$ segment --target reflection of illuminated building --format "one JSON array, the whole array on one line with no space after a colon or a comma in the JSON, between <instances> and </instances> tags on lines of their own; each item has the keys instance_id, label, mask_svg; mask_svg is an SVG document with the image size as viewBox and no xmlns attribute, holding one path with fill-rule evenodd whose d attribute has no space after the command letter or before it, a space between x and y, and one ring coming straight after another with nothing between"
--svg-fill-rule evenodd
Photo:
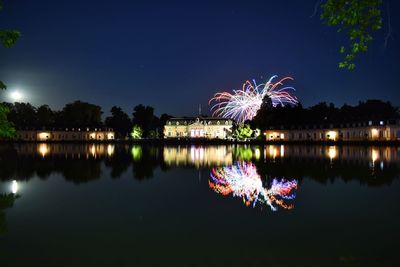
<instances>
[{"instance_id":1,"label":"reflection of illuminated building","mask_svg":"<svg viewBox=\"0 0 400 267\"><path fill-rule=\"evenodd\" d=\"M278 151L276 147L274 146L269 146L269 155L273 158L275 159L278 153L277 151Z\"/></svg>"},{"instance_id":2,"label":"reflection of illuminated building","mask_svg":"<svg viewBox=\"0 0 400 267\"><path fill-rule=\"evenodd\" d=\"M375 167L375 162L379 159L380 155L378 154L380 154L378 149L376 148L372 148L371 151L371 163L373 170ZM381 170L383 167L383 161L381 161Z\"/></svg>"},{"instance_id":3,"label":"reflection of illuminated building","mask_svg":"<svg viewBox=\"0 0 400 267\"><path fill-rule=\"evenodd\" d=\"M188 164L197 166L226 165L232 164L232 146L199 146L183 147L177 146L179 147L163 147L163 155L165 163L169 165L186 165Z\"/></svg>"},{"instance_id":4,"label":"reflection of illuminated building","mask_svg":"<svg viewBox=\"0 0 400 267\"><path fill-rule=\"evenodd\" d=\"M279 157L283 158L285 154L285 147L284 145L278 146L274 145L267 145L265 149L266 152L265 155L268 158L276 159L275 158ZM279 147L279 150L278 148Z\"/></svg>"},{"instance_id":5,"label":"reflection of illuminated building","mask_svg":"<svg viewBox=\"0 0 400 267\"><path fill-rule=\"evenodd\" d=\"M273 211L277 210L278 206L285 209L294 209L294 204L287 204L286 202L294 199L296 195L294 191L297 189L297 181L295 180L290 181L283 179L274 179L268 188L264 186L260 176L257 172L255 165L250 162L238 162L234 165L226 167L212 168L211 177L209 181L209 187L216 192L225 196L231 194L242 199L246 206L256 206L256 204L267 204Z\"/></svg>"},{"instance_id":6,"label":"reflection of illuminated building","mask_svg":"<svg viewBox=\"0 0 400 267\"><path fill-rule=\"evenodd\" d=\"M42 155L43 159L46 155L48 155L50 151L50 147L49 144L43 143L41 144L39 144L38 147L38 152Z\"/></svg>"},{"instance_id":7,"label":"reflection of illuminated building","mask_svg":"<svg viewBox=\"0 0 400 267\"><path fill-rule=\"evenodd\" d=\"M292 158L306 158L325 159L323 158L335 159L339 158L345 161L354 160L367 162L371 161L381 160L389 162L400 162L400 148L393 146L379 146L375 147L349 146L312 146L290 145L281 145L281 154L276 155L281 157L284 150L285 157ZM265 155L272 158L274 154L269 152L274 150L270 149L271 146L276 148L279 146L267 145L265 148Z\"/></svg>"},{"instance_id":8,"label":"reflection of illuminated building","mask_svg":"<svg viewBox=\"0 0 400 267\"><path fill-rule=\"evenodd\" d=\"M109 157L113 156L115 148L115 145L109 144L107 146L107 154Z\"/></svg>"},{"instance_id":9,"label":"reflection of illuminated building","mask_svg":"<svg viewBox=\"0 0 400 267\"><path fill-rule=\"evenodd\" d=\"M328 151L328 155L331 161L337 157L337 151L335 146L329 146Z\"/></svg>"},{"instance_id":10,"label":"reflection of illuminated building","mask_svg":"<svg viewBox=\"0 0 400 267\"><path fill-rule=\"evenodd\" d=\"M379 150L375 148L372 148L371 151L371 157L373 164L379 157Z\"/></svg>"},{"instance_id":11,"label":"reflection of illuminated building","mask_svg":"<svg viewBox=\"0 0 400 267\"><path fill-rule=\"evenodd\" d=\"M16 146L18 153L22 155L33 155L38 154L42 157L63 156L66 158L96 157L113 156L115 149L115 144L104 144L100 143L90 144L73 144L49 143L40 143L38 144L24 144Z\"/></svg>"}]
</instances>

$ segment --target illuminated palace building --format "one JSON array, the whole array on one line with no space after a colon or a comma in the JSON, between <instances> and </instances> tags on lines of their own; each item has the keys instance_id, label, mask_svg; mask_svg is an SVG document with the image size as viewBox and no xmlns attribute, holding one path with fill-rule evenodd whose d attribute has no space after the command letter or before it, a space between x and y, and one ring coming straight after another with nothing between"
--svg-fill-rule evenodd
<instances>
[{"instance_id":1,"label":"illuminated palace building","mask_svg":"<svg viewBox=\"0 0 400 267\"><path fill-rule=\"evenodd\" d=\"M231 137L232 133L233 121L229 119L213 117L199 117L195 118L173 118L169 119L164 127L164 134L165 138L198 138L221 139L226 139Z\"/></svg>"},{"instance_id":2,"label":"illuminated palace building","mask_svg":"<svg viewBox=\"0 0 400 267\"><path fill-rule=\"evenodd\" d=\"M17 130L17 139L23 141L101 141L114 140L115 135L113 130L109 128L65 128L61 129L43 130L39 130L23 129Z\"/></svg>"},{"instance_id":3,"label":"illuminated palace building","mask_svg":"<svg viewBox=\"0 0 400 267\"><path fill-rule=\"evenodd\" d=\"M288 130L283 127L279 129L271 129L264 132L265 137L267 141L396 141L400 140L400 121L395 120L393 121L373 121L353 123L348 123L336 125L331 124L329 125L317 125L292 127Z\"/></svg>"}]
</instances>

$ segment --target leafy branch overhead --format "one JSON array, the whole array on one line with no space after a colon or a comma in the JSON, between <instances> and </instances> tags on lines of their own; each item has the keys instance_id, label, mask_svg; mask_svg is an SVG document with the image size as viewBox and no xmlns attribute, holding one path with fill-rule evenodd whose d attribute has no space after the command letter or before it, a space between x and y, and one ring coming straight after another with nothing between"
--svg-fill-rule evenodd
<instances>
[{"instance_id":1,"label":"leafy branch overhead","mask_svg":"<svg viewBox=\"0 0 400 267\"><path fill-rule=\"evenodd\" d=\"M6 85L1 81L0 82L0 90L5 90L6 89Z\"/></svg>"},{"instance_id":2,"label":"leafy branch overhead","mask_svg":"<svg viewBox=\"0 0 400 267\"><path fill-rule=\"evenodd\" d=\"M17 39L21 36L20 32L13 30L0 30L0 41L4 48L10 48L16 43Z\"/></svg>"},{"instance_id":3,"label":"leafy branch overhead","mask_svg":"<svg viewBox=\"0 0 400 267\"><path fill-rule=\"evenodd\" d=\"M354 69L356 56L361 52L367 52L369 43L373 40L372 33L382 28L382 21L381 10L382 0L327 0L325 3L321 4L322 11L321 18L328 26L337 27L339 32L345 32L348 38L348 43L340 47L340 53L343 54L343 58L339 65L340 68L346 68L350 70Z\"/></svg>"},{"instance_id":4,"label":"leafy branch overhead","mask_svg":"<svg viewBox=\"0 0 400 267\"><path fill-rule=\"evenodd\" d=\"M11 48L15 43L20 36L21 36L20 32L13 30L0 30L0 42L3 47L7 48ZM2 90L6 89L6 85L1 81L0 82L0 90ZM0 12L2 9L2 1L0 0Z\"/></svg>"}]
</instances>

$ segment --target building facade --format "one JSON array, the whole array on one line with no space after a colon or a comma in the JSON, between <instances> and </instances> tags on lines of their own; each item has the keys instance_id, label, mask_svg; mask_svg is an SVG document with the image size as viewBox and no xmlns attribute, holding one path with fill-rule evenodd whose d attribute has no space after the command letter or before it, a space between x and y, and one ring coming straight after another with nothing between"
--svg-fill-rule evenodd
<instances>
[{"instance_id":1,"label":"building facade","mask_svg":"<svg viewBox=\"0 0 400 267\"><path fill-rule=\"evenodd\" d=\"M65 128L61 129L43 130L39 130L23 129L17 130L17 134L16 139L22 141L71 141L107 141L114 140L115 134L113 130L109 128Z\"/></svg>"},{"instance_id":2,"label":"building facade","mask_svg":"<svg viewBox=\"0 0 400 267\"><path fill-rule=\"evenodd\" d=\"M316 125L299 127L295 127L291 129L271 129L264 132L265 137L267 141L396 141L400 140L400 125L399 121L389 122L382 121L376 122L369 121L369 122L350 123L338 125L339 126L330 125L326 127L320 125Z\"/></svg>"},{"instance_id":3,"label":"building facade","mask_svg":"<svg viewBox=\"0 0 400 267\"><path fill-rule=\"evenodd\" d=\"M227 139L231 137L233 129L233 121L229 119L222 118L206 117L198 117L196 118L172 118L166 122L166 124L164 127L164 138L196 138L219 139Z\"/></svg>"}]
</instances>

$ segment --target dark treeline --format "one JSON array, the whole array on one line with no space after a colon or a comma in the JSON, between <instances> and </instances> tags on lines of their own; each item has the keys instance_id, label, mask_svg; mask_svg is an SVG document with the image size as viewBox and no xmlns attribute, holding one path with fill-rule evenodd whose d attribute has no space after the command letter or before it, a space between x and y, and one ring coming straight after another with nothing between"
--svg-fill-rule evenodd
<instances>
[{"instance_id":1,"label":"dark treeline","mask_svg":"<svg viewBox=\"0 0 400 267\"><path fill-rule=\"evenodd\" d=\"M374 121L387 121L400 119L399 108L394 106L389 102L385 102L380 100L368 100L364 102L360 102L355 106L351 106L346 104L339 108L332 103L323 102L307 108L303 108L301 104L294 106L283 106L272 107L272 102L268 99L264 99L263 104L256 117L251 122L252 127L264 130L271 127L282 127L289 128L294 126L315 125L322 125L325 127L331 125L331 124L339 126L341 124Z\"/></svg>"},{"instance_id":2,"label":"dark treeline","mask_svg":"<svg viewBox=\"0 0 400 267\"><path fill-rule=\"evenodd\" d=\"M46 128L48 129L63 128L105 127L114 129L117 138L126 138L131 133L134 126L140 127L140 136L146 138L153 138L162 137L163 127L168 119L173 117L167 114L163 114L158 118L154 113L154 108L140 104L134 107L131 115L123 111L121 107L113 106L110 111L111 115L102 120L102 116L103 112L101 107L97 105L85 102L75 101L76 102L66 104L61 110L53 110L47 105L36 107L28 103L3 103L10 111L7 116L8 120L18 129L39 128ZM262 106L257 115L250 123L253 128L258 128L262 130L270 128L290 128L295 126L316 125L322 125L322 127L339 126L341 124L374 121L387 121L400 119L399 108L392 105L391 103L378 100L368 100L364 102L359 102L357 106L344 105L340 108L331 103L323 102L305 109L301 104L294 106L282 106L272 107L272 103L267 96L263 102Z\"/></svg>"},{"instance_id":3,"label":"dark treeline","mask_svg":"<svg viewBox=\"0 0 400 267\"><path fill-rule=\"evenodd\" d=\"M114 129L118 138L126 138L132 130L133 125L139 126L142 130L142 137L149 137L154 138L160 135L166 121L173 116L163 114L159 117L154 115L154 108L149 106L139 105L135 106L132 111L132 116L130 116L119 107L113 106L110 111L111 115L102 120L102 116L103 112L101 107L97 105L80 101L66 104L61 110L53 110L47 105L36 107L28 103L3 103L10 111L6 117L17 129L42 128L50 129L63 128L105 127Z\"/></svg>"}]
</instances>

